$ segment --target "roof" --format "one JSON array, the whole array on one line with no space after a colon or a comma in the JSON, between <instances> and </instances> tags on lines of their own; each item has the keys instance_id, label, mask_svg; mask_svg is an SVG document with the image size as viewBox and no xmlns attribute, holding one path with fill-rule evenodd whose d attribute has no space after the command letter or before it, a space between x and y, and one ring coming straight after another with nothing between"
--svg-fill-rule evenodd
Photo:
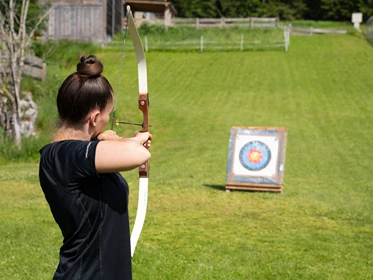
<instances>
[{"instance_id":1,"label":"roof","mask_svg":"<svg viewBox=\"0 0 373 280\"><path fill-rule=\"evenodd\" d=\"M94 4L98 3L102 3L102 1L100 0L56 0L52 1L48 0L38 0L42 3L51 3L51 1L54 5L54 3L63 4L87 4L94 3Z\"/></svg>"},{"instance_id":2,"label":"roof","mask_svg":"<svg viewBox=\"0 0 373 280\"><path fill-rule=\"evenodd\" d=\"M176 9L174 7L171 2L163 1L152 1L132 0L129 0L125 1L125 4L130 6L132 11L140 11L158 13L164 13L165 9L169 8L172 13L172 14L176 15L177 13Z\"/></svg>"}]
</instances>

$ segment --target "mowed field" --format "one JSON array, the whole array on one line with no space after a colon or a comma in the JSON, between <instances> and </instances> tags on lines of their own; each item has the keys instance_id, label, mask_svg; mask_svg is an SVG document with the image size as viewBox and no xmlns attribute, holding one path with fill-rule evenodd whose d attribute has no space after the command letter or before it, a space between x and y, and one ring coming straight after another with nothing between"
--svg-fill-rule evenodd
<instances>
[{"instance_id":1,"label":"mowed field","mask_svg":"<svg viewBox=\"0 0 373 280\"><path fill-rule=\"evenodd\" d=\"M133 259L134 279L371 279L373 275L373 141L373 48L362 39L346 35L323 35L325 36L292 37L289 51L179 53L165 52L147 52L151 129L153 136L147 219ZM0 279L51 279L58 260L58 252L62 239L58 228L53 220L38 183L37 163L0 166ZM286 127L288 131L283 194L236 191L228 193L224 191L230 129L234 126ZM120 120L142 122L141 112L137 108L137 72L134 54L126 51L121 78L117 110ZM104 62L105 74L116 89L121 52L103 51L96 55ZM130 184L130 213L132 224L136 213L138 180L136 171L124 173ZM118 133L132 134L137 127L117 126ZM61 80L75 70L71 68L61 71Z\"/></svg>"}]
</instances>

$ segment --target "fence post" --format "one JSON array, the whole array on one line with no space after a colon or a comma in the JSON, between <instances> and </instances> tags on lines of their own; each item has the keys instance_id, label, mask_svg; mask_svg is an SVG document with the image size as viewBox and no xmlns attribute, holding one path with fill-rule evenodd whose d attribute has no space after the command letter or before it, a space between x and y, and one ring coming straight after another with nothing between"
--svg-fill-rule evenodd
<instances>
[{"instance_id":1,"label":"fence post","mask_svg":"<svg viewBox=\"0 0 373 280\"><path fill-rule=\"evenodd\" d=\"M287 53L288 49L288 48L290 44L290 38L289 31L288 27L285 26L284 31L284 36L285 50Z\"/></svg>"},{"instance_id":2,"label":"fence post","mask_svg":"<svg viewBox=\"0 0 373 280\"><path fill-rule=\"evenodd\" d=\"M203 50L203 34L200 39L200 51L202 54Z\"/></svg>"},{"instance_id":3,"label":"fence post","mask_svg":"<svg viewBox=\"0 0 373 280\"><path fill-rule=\"evenodd\" d=\"M146 35L145 38L145 52L148 52L148 39Z\"/></svg>"},{"instance_id":4,"label":"fence post","mask_svg":"<svg viewBox=\"0 0 373 280\"><path fill-rule=\"evenodd\" d=\"M250 26L252 29L254 22L254 21L252 17L250 19Z\"/></svg>"},{"instance_id":5,"label":"fence post","mask_svg":"<svg viewBox=\"0 0 373 280\"><path fill-rule=\"evenodd\" d=\"M199 19L197 16L196 21L196 29L200 28L199 27Z\"/></svg>"},{"instance_id":6,"label":"fence post","mask_svg":"<svg viewBox=\"0 0 373 280\"><path fill-rule=\"evenodd\" d=\"M241 37L240 48L242 52L243 50L244 38L242 34Z\"/></svg>"}]
</instances>

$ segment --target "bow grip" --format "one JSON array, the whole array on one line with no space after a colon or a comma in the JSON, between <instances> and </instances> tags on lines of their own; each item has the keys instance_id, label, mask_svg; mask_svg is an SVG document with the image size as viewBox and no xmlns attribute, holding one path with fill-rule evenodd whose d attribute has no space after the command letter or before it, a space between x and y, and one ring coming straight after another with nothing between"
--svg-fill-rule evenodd
<instances>
[{"instance_id":1,"label":"bow grip","mask_svg":"<svg viewBox=\"0 0 373 280\"><path fill-rule=\"evenodd\" d=\"M141 111L142 111L143 115L143 122L142 127L144 128L140 131L143 132L148 132L149 125L148 112L149 103L148 94L146 93L140 93L139 95L138 102L138 106ZM147 160L146 162L139 167L139 177L142 178L148 178L149 166L149 164Z\"/></svg>"}]
</instances>

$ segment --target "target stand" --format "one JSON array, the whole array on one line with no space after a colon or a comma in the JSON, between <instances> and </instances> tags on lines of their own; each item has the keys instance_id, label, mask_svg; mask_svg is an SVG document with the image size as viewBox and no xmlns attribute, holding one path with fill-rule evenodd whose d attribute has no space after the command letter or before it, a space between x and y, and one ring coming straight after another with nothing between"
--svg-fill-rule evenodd
<instances>
[{"instance_id":1,"label":"target stand","mask_svg":"<svg viewBox=\"0 0 373 280\"><path fill-rule=\"evenodd\" d=\"M286 128L256 127L232 127L231 130L228 149L228 157L226 183L225 189L228 193L231 190L244 190L257 191L282 192L282 187L284 171L287 130Z\"/></svg>"}]
</instances>

